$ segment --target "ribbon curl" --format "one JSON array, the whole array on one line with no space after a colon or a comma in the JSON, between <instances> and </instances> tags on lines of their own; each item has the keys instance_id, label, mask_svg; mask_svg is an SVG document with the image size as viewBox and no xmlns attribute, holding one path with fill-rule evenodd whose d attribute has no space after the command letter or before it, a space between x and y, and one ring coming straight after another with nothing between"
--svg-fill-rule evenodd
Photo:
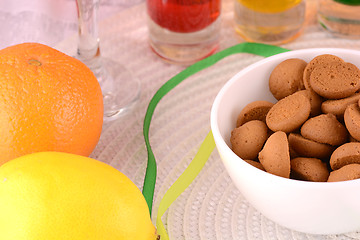
<instances>
[{"instance_id":1,"label":"ribbon curl","mask_svg":"<svg viewBox=\"0 0 360 240\"><path fill-rule=\"evenodd\" d=\"M152 211L152 206L155 187L156 182L157 168L156 160L149 141L149 130L153 114L157 105L164 96L184 80L198 72L211 66L228 56L240 53L248 53L265 57L268 57L280 53L286 52L290 50L276 46L258 43L252 43L244 42L228 48L204 59L190 66L170 79L160 87L150 101L145 115L143 127L143 133L148 155L147 165L142 192L148 205L150 214ZM203 142L194 158L182 174L168 190L164 195L159 204L156 225L158 233L161 237L162 240L168 240L169 238L161 219L162 216L171 205L191 183L198 175L215 147L215 143L213 138L211 130Z\"/></svg>"}]
</instances>

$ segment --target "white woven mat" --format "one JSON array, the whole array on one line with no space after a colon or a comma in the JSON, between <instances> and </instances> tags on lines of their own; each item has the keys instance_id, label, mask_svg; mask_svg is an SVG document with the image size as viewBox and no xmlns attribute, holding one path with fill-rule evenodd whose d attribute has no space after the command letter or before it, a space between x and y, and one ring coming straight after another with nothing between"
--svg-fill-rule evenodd
<instances>
[{"instance_id":1,"label":"white woven mat","mask_svg":"<svg viewBox=\"0 0 360 240\"><path fill-rule=\"evenodd\" d=\"M108 163L122 171L141 188L146 167L147 155L142 133L143 119L150 99L161 85L184 68L180 66L172 65L163 62L150 50L147 38L146 13L144 4L140 4L102 22L100 32L102 53L117 60L130 68L141 81L142 85L141 99L136 109L129 115L117 121L105 125L99 144L93 153L92 157ZM171 240L226 239L360 239L360 233L352 233L336 236L327 236L309 235L292 231L278 225L267 219L249 205L232 183L215 149L199 176L193 183L173 204L163 218ZM150 130L150 140L158 165L158 175L154 200L153 217L154 222L159 201L168 188L180 175L189 164L210 129L209 119L212 102L222 85L240 70L263 58L247 54L237 54L223 60L212 67L193 76L182 83L162 99L155 112ZM334 38L320 28L315 19L315 1L308 1L307 25L302 35L293 42L282 46L291 49L298 49L316 47L336 47L360 49L360 41ZM233 16L232 1L223 1L221 50L242 41L233 30ZM76 38L71 38L61 43L56 47L66 52L74 51Z\"/></svg>"}]
</instances>

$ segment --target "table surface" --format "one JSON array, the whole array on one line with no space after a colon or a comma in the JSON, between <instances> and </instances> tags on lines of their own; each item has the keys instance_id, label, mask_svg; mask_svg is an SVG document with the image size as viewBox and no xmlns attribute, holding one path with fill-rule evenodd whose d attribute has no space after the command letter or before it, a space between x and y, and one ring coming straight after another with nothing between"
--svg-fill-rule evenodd
<instances>
[{"instance_id":1,"label":"table surface","mask_svg":"<svg viewBox=\"0 0 360 240\"><path fill-rule=\"evenodd\" d=\"M141 0L104 1L100 8L100 33L102 54L126 65L141 82L142 88L140 101L132 112L118 120L104 124L103 131L99 142L91 157L110 164L124 173L141 189L147 160L147 154L142 133L142 125L148 103L158 88L173 76L181 71L184 67L163 62L150 50L147 37L145 3ZM248 204L241 194L232 183L216 151L214 151L200 174L190 186L171 206L163 217L170 239L174 240L181 239L316 239L360 239L360 233L352 233L340 235L309 235L290 230L276 224L265 217ZM157 206L164 193L180 175L192 160L204 138L210 130L209 116L212 103L217 93L224 83L244 67L263 58L247 54L237 54L223 60L213 66L189 78L178 86L162 99L155 111L150 130L150 140L158 165L158 176L156 185L152 220L155 224ZM73 0L48 1L44 0L31 1L19 0L10 1L0 0L0 48L17 43L31 41L44 43L70 54L75 50L77 25L75 4ZM294 41L281 46L290 49L300 49L316 47L340 47L360 50L360 41L333 37L319 26L316 20L316 0L307 0L306 24L301 36ZM222 4L222 22L220 50L244 41L235 32L233 26L233 4L231 0L224 0Z\"/></svg>"}]
</instances>

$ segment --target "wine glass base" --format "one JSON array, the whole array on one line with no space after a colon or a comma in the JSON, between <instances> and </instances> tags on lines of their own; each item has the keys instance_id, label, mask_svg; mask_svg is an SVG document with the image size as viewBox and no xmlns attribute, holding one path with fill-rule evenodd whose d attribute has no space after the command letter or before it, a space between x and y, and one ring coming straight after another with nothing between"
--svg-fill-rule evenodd
<instances>
[{"instance_id":1,"label":"wine glass base","mask_svg":"<svg viewBox=\"0 0 360 240\"><path fill-rule=\"evenodd\" d=\"M101 69L100 74L96 74L102 90L103 95L104 109L104 121L109 121L114 120L124 115L134 108L140 97L140 89L141 91L140 83L137 78L134 77L129 70L119 63L107 58L101 57L102 68Z\"/></svg>"}]
</instances>

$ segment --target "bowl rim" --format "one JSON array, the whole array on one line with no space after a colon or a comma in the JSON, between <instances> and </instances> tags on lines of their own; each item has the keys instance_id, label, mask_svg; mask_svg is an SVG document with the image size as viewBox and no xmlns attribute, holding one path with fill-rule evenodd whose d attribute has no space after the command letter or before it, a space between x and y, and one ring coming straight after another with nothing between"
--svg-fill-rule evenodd
<instances>
[{"instance_id":1,"label":"bowl rim","mask_svg":"<svg viewBox=\"0 0 360 240\"><path fill-rule=\"evenodd\" d=\"M360 179L334 182L312 182L281 177L261 170L247 163L233 152L221 135L218 125L218 121L217 117L220 103L222 98L230 87L244 75L249 72L252 71L267 62L296 57L299 54L310 54L316 56L323 54L343 54L358 55L360 58L360 50L356 50L343 48L305 48L307 49L290 50L292 51L277 54L269 57L267 57L249 65L242 69L228 80L221 88L218 92L212 104L210 116L210 124L217 150L221 149L227 152L231 157L230 161L236 164L238 164L247 171L254 171L254 173L259 174L266 179L273 181L277 181L286 182L308 188L310 187L319 188L317 187L326 188L338 188L343 186L347 186L355 184L360 186Z\"/></svg>"}]
</instances>

